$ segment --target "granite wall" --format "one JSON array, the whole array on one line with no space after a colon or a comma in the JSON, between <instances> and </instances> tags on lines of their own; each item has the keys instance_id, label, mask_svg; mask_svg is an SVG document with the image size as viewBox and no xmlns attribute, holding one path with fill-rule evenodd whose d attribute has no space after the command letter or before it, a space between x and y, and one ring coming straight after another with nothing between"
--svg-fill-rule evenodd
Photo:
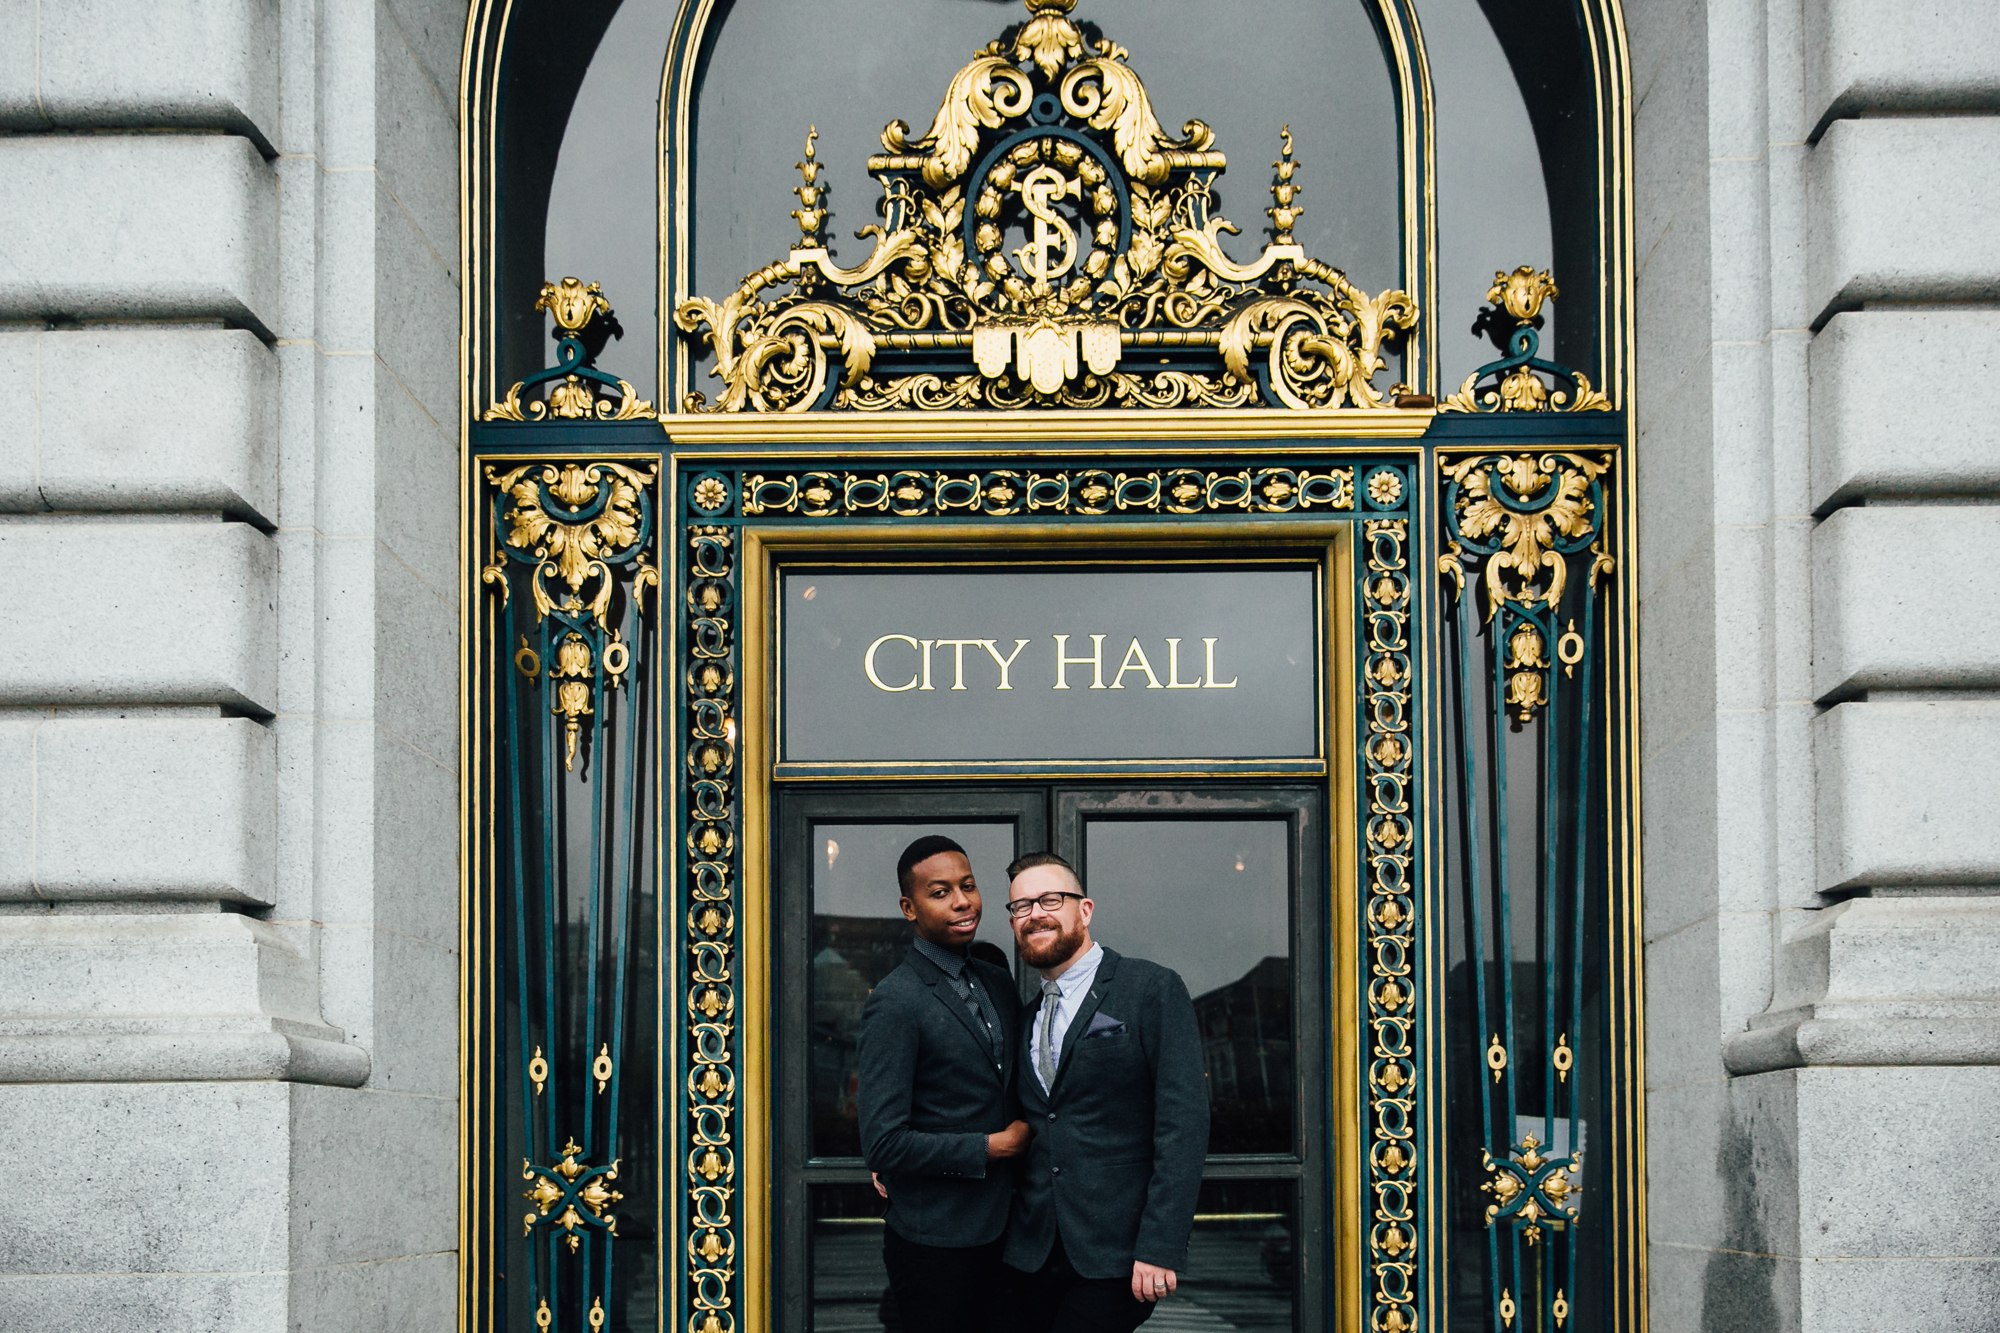
<instances>
[{"instance_id":1,"label":"granite wall","mask_svg":"<svg viewBox=\"0 0 2000 1333\"><path fill-rule=\"evenodd\" d=\"M0 0L0 587L0 995L0 1137L13 1146L7 1223L0 1225L0 1326L10 1330L441 1329L455 1324L458 1032L457 791L458 83L464 7L422 0Z\"/></svg>"}]
</instances>

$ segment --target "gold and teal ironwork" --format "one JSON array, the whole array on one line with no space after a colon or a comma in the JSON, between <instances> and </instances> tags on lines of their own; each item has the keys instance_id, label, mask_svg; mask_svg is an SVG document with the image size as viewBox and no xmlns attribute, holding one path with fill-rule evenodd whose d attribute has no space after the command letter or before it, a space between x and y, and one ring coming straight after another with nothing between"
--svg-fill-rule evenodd
<instances>
[{"instance_id":1,"label":"gold and teal ironwork","mask_svg":"<svg viewBox=\"0 0 2000 1333\"><path fill-rule=\"evenodd\" d=\"M486 480L506 497L495 509L495 556L481 576L511 606L508 564L526 564L532 569L526 580L541 634L532 646L524 632L514 659L517 669L531 680L545 673L564 726L564 767L573 772L584 718L591 717L606 685L620 687L630 666L631 648L609 618L611 600L620 583L614 569L631 566L631 596L641 610L647 588L659 586L658 571L648 557L652 520L648 491L658 475L656 463L643 471L620 463L527 464L503 473L488 465Z\"/></svg>"},{"instance_id":2,"label":"gold and teal ironwork","mask_svg":"<svg viewBox=\"0 0 2000 1333\"><path fill-rule=\"evenodd\" d=\"M1442 456L1439 463L1448 483L1447 518L1452 550L1440 560L1440 570L1464 588L1464 559L1474 562L1486 600L1486 619L1496 622L1497 642L1504 642L1505 702L1520 722L1529 722L1551 697L1556 657L1572 677L1589 634L1587 605L1584 634L1557 628L1556 615L1568 585L1569 557L1589 550L1592 580L1612 563L1601 547L1602 476L1608 465L1574 452L1479 455L1457 460Z\"/></svg>"},{"instance_id":3,"label":"gold and teal ironwork","mask_svg":"<svg viewBox=\"0 0 2000 1333\"><path fill-rule=\"evenodd\" d=\"M1417 901L1413 703L1412 586L1407 519L1367 519L1361 529L1365 566L1359 573L1358 604L1361 610L1361 755L1363 802L1363 956L1366 973L1363 1153L1368 1272L1367 1325L1378 1333L1408 1333L1419 1326L1419 1229L1418 1062ZM1388 495L1390 478L1401 494L1401 472L1379 468L1370 478L1371 496Z\"/></svg>"},{"instance_id":4,"label":"gold and teal ironwork","mask_svg":"<svg viewBox=\"0 0 2000 1333\"><path fill-rule=\"evenodd\" d=\"M527 1208L516 1214L525 1252L507 1263L522 1298L545 1327L584 1328L627 1275L614 1270L622 1200L653 1171L624 1151L627 1099L649 1103L645 1077L624 1079L644 994L635 945L646 841L638 795L647 789L653 637L647 623L660 579L653 559L658 464L554 456L482 465L486 562L480 572L499 649L495 746L497 853L493 870L497 1008L512 1039L494 1054L501 1073L494 1092L511 1104L508 1140L517 1146Z\"/></svg>"},{"instance_id":5,"label":"gold and teal ironwork","mask_svg":"<svg viewBox=\"0 0 2000 1333\"><path fill-rule=\"evenodd\" d=\"M1461 1021L1479 1036L1459 1075L1479 1091L1458 1114L1478 1149L1484 1205L1486 1293L1495 1330L1562 1328L1585 1281L1579 1253L1587 1187L1603 1193L1584 1168L1599 1060L1609 1043L1591 1036L1604 1022L1593 921L1604 927L1593 893L1604 871L1604 850L1592 841L1591 792L1603 778L1593 759L1601 742L1601 586L1617 566L1609 550L1605 483L1614 455L1585 449L1439 454L1445 551L1437 565L1451 603L1449 655L1455 659L1458 818L1457 877L1465 935L1452 946L1470 973Z\"/></svg>"},{"instance_id":6,"label":"gold and teal ironwork","mask_svg":"<svg viewBox=\"0 0 2000 1333\"><path fill-rule=\"evenodd\" d=\"M1240 229L1213 210L1212 186L1227 164L1208 125L1190 119L1175 138L1162 128L1126 50L1070 19L1075 0L1027 0L1030 19L983 48L955 75L925 134L891 121L867 167L883 189L873 252L853 269L836 266L823 241L829 219L810 130L793 214L802 232L787 256L756 271L722 301L691 297L674 311L679 330L715 353L716 402L691 392L683 404L690 413L1082 408L1375 408L1403 392L1376 388L1388 352L1418 321L1417 305L1405 291L1361 292L1338 268L1306 255L1291 233L1304 208L1288 129L1271 188L1270 239L1248 264L1230 258L1220 238Z\"/></svg>"},{"instance_id":7,"label":"gold and teal ironwork","mask_svg":"<svg viewBox=\"0 0 2000 1333\"><path fill-rule=\"evenodd\" d=\"M1513 1155L1497 1161L1483 1151L1482 1164L1490 1177L1480 1188L1495 1200L1484 1210L1488 1226L1504 1221L1520 1229L1531 1245L1540 1241L1543 1226L1565 1226L1575 1222L1577 1205L1571 1200L1579 1191L1583 1152L1580 1147L1561 1159L1540 1156L1541 1141L1531 1133L1509 1151Z\"/></svg>"},{"instance_id":8,"label":"gold and teal ironwork","mask_svg":"<svg viewBox=\"0 0 2000 1333\"><path fill-rule=\"evenodd\" d=\"M485 421L601 420L619 421L655 418L652 402L639 399L632 385L595 367L595 350L619 331L612 308L597 283L584 284L572 276L544 283L534 309L550 313L559 331L557 363L513 384L502 401L485 411ZM532 396L524 403L521 395L546 387L545 396Z\"/></svg>"},{"instance_id":9,"label":"gold and teal ironwork","mask_svg":"<svg viewBox=\"0 0 2000 1333\"><path fill-rule=\"evenodd\" d=\"M683 591L684 725L685 882L687 887L684 945L687 977L683 1016L687 1032L686 1105L689 1120L684 1180L689 1226L685 1255L688 1304L687 1333L735 1333L741 1286L736 1268L738 1144L736 882L737 713L734 610L735 535L730 527L696 524L687 529L686 579ZM689 490L691 504L709 493L699 480Z\"/></svg>"},{"instance_id":10,"label":"gold and teal ironwork","mask_svg":"<svg viewBox=\"0 0 2000 1333\"><path fill-rule=\"evenodd\" d=\"M610 1235L616 1235L616 1219L609 1207L625 1197L614 1187L619 1175L619 1162L592 1168L577 1158L585 1151L571 1139L564 1143L561 1160L550 1167L540 1167L524 1161L522 1177L531 1186L526 1193L534 1208L524 1217L524 1234L532 1234L533 1229L544 1222L565 1232L565 1240L572 1254L580 1248L582 1232L598 1227Z\"/></svg>"},{"instance_id":11,"label":"gold and teal ironwork","mask_svg":"<svg viewBox=\"0 0 2000 1333\"><path fill-rule=\"evenodd\" d=\"M1353 468L1269 467L1223 469L1176 467L1144 469L1013 470L956 472L948 470L828 471L748 475L741 485L741 510L746 516L791 515L815 518L891 515L902 517L965 515L1007 517L1022 514L1096 516L1124 513L1168 514L1330 512L1354 509ZM719 479L703 479L691 496L696 508L716 513L728 503ZM704 492L700 486L712 480L716 489Z\"/></svg>"},{"instance_id":12,"label":"gold and teal ironwork","mask_svg":"<svg viewBox=\"0 0 2000 1333\"><path fill-rule=\"evenodd\" d=\"M1560 294L1547 269L1538 273L1530 266L1521 266L1510 272L1498 271L1485 299L1493 304L1482 311L1475 328L1489 333L1508 355L1478 368L1439 407L1440 412L1475 412L1612 411L1608 396L1592 387L1587 374L1538 357L1542 306ZM1567 381L1569 388L1559 388L1555 381Z\"/></svg>"}]
</instances>

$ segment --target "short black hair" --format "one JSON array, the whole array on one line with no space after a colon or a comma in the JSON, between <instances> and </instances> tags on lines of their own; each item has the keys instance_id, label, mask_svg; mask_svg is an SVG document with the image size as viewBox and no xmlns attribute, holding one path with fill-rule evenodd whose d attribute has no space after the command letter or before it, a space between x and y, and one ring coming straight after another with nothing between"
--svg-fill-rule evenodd
<instances>
[{"instance_id":1,"label":"short black hair","mask_svg":"<svg viewBox=\"0 0 2000 1333\"><path fill-rule=\"evenodd\" d=\"M896 872L900 895L909 896L914 886L912 876L914 868L922 862L942 853L966 854L962 846L952 839L943 835L933 834L918 838L905 848L898 860Z\"/></svg>"},{"instance_id":2,"label":"short black hair","mask_svg":"<svg viewBox=\"0 0 2000 1333\"><path fill-rule=\"evenodd\" d=\"M1041 851L1027 853L1017 858L1007 867L1006 874L1010 882L1028 869L1046 866L1053 866L1061 869L1076 886L1076 891L1086 897L1088 893L1074 867L1064 857L1052 852Z\"/></svg>"}]
</instances>

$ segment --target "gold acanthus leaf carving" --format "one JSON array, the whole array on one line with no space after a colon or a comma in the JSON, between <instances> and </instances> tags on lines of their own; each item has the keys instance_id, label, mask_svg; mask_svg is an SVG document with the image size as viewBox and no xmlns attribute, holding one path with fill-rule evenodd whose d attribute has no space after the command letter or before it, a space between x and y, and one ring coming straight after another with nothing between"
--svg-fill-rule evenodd
<instances>
[{"instance_id":1,"label":"gold acanthus leaf carving","mask_svg":"<svg viewBox=\"0 0 2000 1333\"><path fill-rule=\"evenodd\" d=\"M1497 536L1497 546L1487 557L1485 571L1489 619L1504 601L1558 605L1567 582L1567 560L1555 549L1560 539L1580 540L1595 533L1597 520L1591 495L1592 484L1609 466L1572 453L1504 457L1478 456L1457 461L1439 460L1445 475L1460 488L1453 521L1454 535L1477 545ZM1555 494L1531 510L1525 506L1553 484ZM1497 481L1514 499L1506 504L1493 492Z\"/></svg>"},{"instance_id":2,"label":"gold acanthus leaf carving","mask_svg":"<svg viewBox=\"0 0 2000 1333\"><path fill-rule=\"evenodd\" d=\"M1018 35L1014 47L1014 55L1017 60L1032 60L1047 78L1053 78L1061 68L1066 58L1075 59L1082 51L1082 33L1067 16L1074 7L1075 0L1030 0L1031 18Z\"/></svg>"},{"instance_id":3,"label":"gold acanthus leaf carving","mask_svg":"<svg viewBox=\"0 0 2000 1333\"><path fill-rule=\"evenodd\" d=\"M979 142L979 129L998 129L1004 115L1017 115L1024 111L1033 92L1029 80L1000 55L988 53L975 59L957 72L928 132L919 140L907 144L902 140L907 128L901 121L893 122L883 132L883 148L892 153L928 149L922 169L923 180L933 189L939 189L964 176Z\"/></svg>"},{"instance_id":4,"label":"gold acanthus leaf carving","mask_svg":"<svg viewBox=\"0 0 2000 1333\"><path fill-rule=\"evenodd\" d=\"M580 594L588 581L597 580L588 608L600 625L605 624L613 584L605 560L624 553L640 540L640 489L653 484L658 465L644 471L615 463L528 464L501 474L488 467L487 479L512 502L505 516L507 546L530 554L538 564L531 586L539 616L544 617L558 605L584 609ZM567 523L551 513L543 498L543 489L560 504L577 511L597 501L603 488L609 492L596 516ZM550 591L547 581L551 576L567 588L567 596Z\"/></svg>"}]
</instances>

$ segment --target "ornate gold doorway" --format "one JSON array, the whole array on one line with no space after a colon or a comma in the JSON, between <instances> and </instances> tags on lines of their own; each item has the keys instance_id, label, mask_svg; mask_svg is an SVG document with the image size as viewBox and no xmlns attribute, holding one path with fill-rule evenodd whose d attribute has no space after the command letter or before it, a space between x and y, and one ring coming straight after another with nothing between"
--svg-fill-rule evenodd
<instances>
[{"instance_id":1,"label":"ornate gold doorway","mask_svg":"<svg viewBox=\"0 0 2000 1333\"><path fill-rule=\"evenodd\" d=\"M1612 167L1578 187L1555 253L1590 257L1561 300L1548 270L1497 272L1477 322L1495 351L1440 393L1429 74L1414 13L1393 2L1363 6L1381 52L1400 198L1389 281L1362 285L1302 241L1314 203L1302 145L1273 107L1269 180L1224 196L1224 173L1246 152L1197 119L1168 132L1141 75L1148 33L1111 34L1061 0L1036 0L966 60L924 74L947 90L923 133L891 121L864 163L879 198L852 254L833 241L834 164L809 129L790 183L790 234L731 288L691 290L706 221L692 143L730 101L702 82L724 15L692 4L673 21L659 96L658 372L616 368L619 318L596 285L565 278L528 291L507 200L552 135L521 107L548 93L563 23L532 8L476 26L469 68L468 386L481 409L467 427L466 1317L477 1328L800 1330L828 1323L811 1272L826 1228L864 1227L847 1156L806 1150L813 1022L785 1005L813 994L816 960L863 966L817 936L809 861L827 823L898 826L971 789L1043 809L1009 836L1062 840L1064 811L1116 792L1268 804L1313 852L1286 855L1290 1146L1211 1167L1270 1205L1210 1209L1278 1230L1250 1241L1290 1294L1283 1319L1211 1297L1214 1318L1341 1329L1637 1327L1643 1230L1626 399L1621 46L1605 11L1577 8L1566 42L1609 73L1564 116L1588 115ZM799 658L785 580L1070 572L1218 578L1269 564L1301 571L1307 601L1256 591L1217 603L1245 627L1222 631L1105 594L1100 623L1037 621L1100 592L1023 594L1012 621L954 593L923 624L877 623L886 593L862 597ZM1260 622L1310 645L1248 651L1244 670L1277 672L1222 713L1163 712L1094 732L1061 673L1117 674L1118 708L1221 698L1229 645ZM971 669L1010 685L1007 645L1053 659L1055 676L1009 690L1010 724L950 712ZM880 706L918 721L858 724L816 749L799 738ZM1228 214L1268 224L1253 242ZM1477 291L1447 301L1469 322Z\"/></svg>"}]
</instances>

